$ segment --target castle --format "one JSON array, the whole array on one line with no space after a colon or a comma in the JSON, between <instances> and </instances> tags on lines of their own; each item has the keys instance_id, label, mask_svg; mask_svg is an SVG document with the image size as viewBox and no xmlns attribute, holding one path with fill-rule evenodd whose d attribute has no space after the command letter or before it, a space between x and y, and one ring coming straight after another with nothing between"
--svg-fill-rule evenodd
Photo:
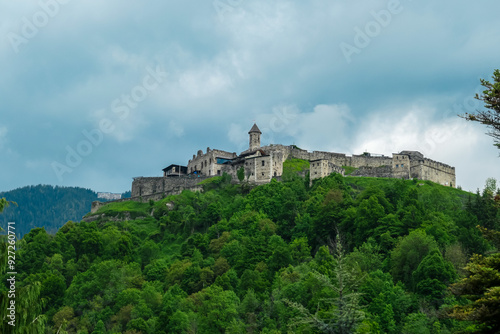
<instances>
[{"instance_id":1,"label":"castle","mask_svg":"<svg viewBox=\"0 0 500 334\"><path fill-rule=\"evenodd\" d=\"M455 168L442 163L425 158L419 151L403 151L392 155L392 157L367 153L349 156L345 154L317 151L310 152L300 149L295 146L271 145L261 147L260 137L262 133L255 123L249 132L249 148L240 154L208 148L205 153L201 150L188 161L187 166L171 165L163 169L163 177L142 177L134 178L132 185L132 198L154 198L158 195L180 193L183 189L202 190L198 184L201 180L226 173L232 176L236 181L238 169L244 168L245 179L254 184L262 184L270 182L274 178L279 178L283 173L283 162L291 157L310 161L310 168L309 172L311 180L324 177L332 173L346 174L344 167L352 167L356 169L349 175L356 176L366 176L429 180L443 185L456 187Z\"/></svg>"}]
</instances>

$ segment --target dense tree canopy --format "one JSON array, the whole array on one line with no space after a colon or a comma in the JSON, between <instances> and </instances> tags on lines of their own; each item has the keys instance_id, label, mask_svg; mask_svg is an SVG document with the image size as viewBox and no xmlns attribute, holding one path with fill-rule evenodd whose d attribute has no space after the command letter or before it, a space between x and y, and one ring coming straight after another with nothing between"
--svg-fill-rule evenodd
<instances>
[{"instance_id":1,"label":"dense tree canopy","mask_svg":"<svg viewBox=\"0 0 500 334\"><path fill-rule=\"evenodd\" d=\"M216 177L204 184L204 192L185 192L156 202L142 203L131 202L113 203L102 207L92 222L68 222L53 235L42 228L33 229L17 242L16 262L18 289L31 289L31 297L37 300L26 319L38 318L46 333L292 333L448 333L461 330L481 330L475 317L450 318L447 314L478 301L497 290L473 290L478 298L472 298L467 284L463 286L464 294L454 296L448 288L452 283L462 284L473 265L493 266L493 262L470 261L464 273L461 269L472 254L477 253L489 261L492 244L482 236L476 224L495 230L500 227L498 206L490 204L497 191L474 194L424 181L343 177L336 175L317 180L310 186L308 179L289 172L287 180L254 187L231 184L229 176ZM6 294L9 286L1 285L0 293Z\"/></svg>"}]
</instances>

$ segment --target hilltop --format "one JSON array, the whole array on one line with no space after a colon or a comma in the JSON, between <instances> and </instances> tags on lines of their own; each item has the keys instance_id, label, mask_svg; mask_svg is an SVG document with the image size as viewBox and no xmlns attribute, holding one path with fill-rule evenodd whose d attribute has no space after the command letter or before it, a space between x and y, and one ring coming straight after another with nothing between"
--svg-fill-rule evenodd
<instances>
[{"instance_id":1,"label":"hilltop","mask_svg":"<svg viewBox=\"0 0 500 334\"><path fill-rule=\"evenodd\" d=\"M53 237L41 229L34 229L24 237L18 256L18 288L40 281L39 297L49 301L39 309L47 321L44 326L50 334L62 329L69 333L83 332L136 333L259 333L316 332L317 327L332 328L342 323L363 333L385 332L392 333L413 332L417 328L433 328L435 333L447 333L474 325L468 322L462 323L446 318L446 309L465 300L456 299L446 287L463 275L463 267L471 253L483 254L491 248L475 226L479 224L491 228L499 228L498 209L490 205L488 194L476 195L428 181L330 175L310 183L307 178L295 176L308 165L295 160L284 173L283 180L257 186L250 183L233 184L227 174L202 181L203 192L188 191L143 203L134 201L114 202L100 207L89 222L68 222ZM344 308L349 319L340 317L339 308ZM339 287L346 299L339 305Z\"/></svg>"}]
</instances>

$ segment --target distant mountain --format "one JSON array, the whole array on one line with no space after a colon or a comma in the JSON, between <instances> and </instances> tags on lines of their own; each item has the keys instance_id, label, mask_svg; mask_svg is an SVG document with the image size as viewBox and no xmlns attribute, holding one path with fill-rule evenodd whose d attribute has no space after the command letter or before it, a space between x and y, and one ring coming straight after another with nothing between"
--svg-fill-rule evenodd
<instances>
[{"instance_id":1,"label":"distant mountain","mask_svg":"<svg viewBox=\"0 0 500 334\"><path fill-rule=\"evenodd\" d=\"M90 211L92 202L98 200L97 193L91 190L77 187L64 187L45 185L23 187L6 192L0 192L0 197L17 203L17 205L9 205L0 216L0 226L5 230L8 222L16 222L16 234L21 237L35 227L44 227L50 233L54 233L69 220L80 221L82 217Z\"/></svg>"}]
</instances>

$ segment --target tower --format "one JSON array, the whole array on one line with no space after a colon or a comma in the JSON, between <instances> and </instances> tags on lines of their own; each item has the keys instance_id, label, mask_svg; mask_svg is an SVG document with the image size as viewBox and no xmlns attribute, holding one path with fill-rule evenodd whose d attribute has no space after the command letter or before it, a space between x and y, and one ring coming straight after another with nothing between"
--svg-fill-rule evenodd
<instances>
[{"instance_id":1,"label":"tower","mask_svg":"<svg viewBox=\"0 0 500 334\"><path fill-rule=\"evenodd\" d=\"M251 151L258 150L256 149L260 148L260 138L261 132L256 124L254 123L253 127L251 129L248 133L249 133L249 150Z\"/></svg>"}]
</instances>

